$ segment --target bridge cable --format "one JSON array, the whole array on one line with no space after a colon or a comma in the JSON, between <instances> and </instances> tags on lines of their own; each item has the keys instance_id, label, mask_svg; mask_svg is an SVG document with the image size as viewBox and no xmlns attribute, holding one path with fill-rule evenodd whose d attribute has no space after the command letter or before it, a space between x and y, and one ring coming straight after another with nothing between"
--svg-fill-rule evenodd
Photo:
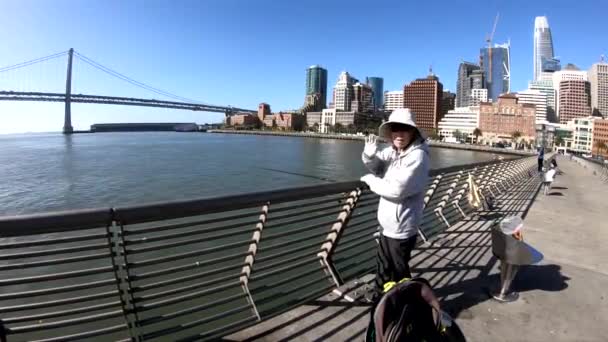
<instances>
[{"instance_id":1,"label":"bridge cable","mask_svg":"<svg viewBox=\"0 0 608 342\"><path fill-rule=\"evenodd\" d=\"M205 103L187 98L176 95L135 80L124 75L109 68L104 66L97 62L75 51L73 52L77 55L80 60L110 75L125 81L131 84L163 96L168 97L181 102L187 102L201 104L205 104Z\"/></svg>"},{"instance_id":2,"label":"bridge cable","mask_svg":"<svg viewBox=\"0 0 608 342\"><path fill-rule=\"evenodd\" d=\"M0 68L0 72L3 72L12 70L17 69L45 61L56 58L66 55L69 51L65 51L63 52L62 52L47 56L28 61L9 66L4 67Z\"/></svg>"}]
</instances>

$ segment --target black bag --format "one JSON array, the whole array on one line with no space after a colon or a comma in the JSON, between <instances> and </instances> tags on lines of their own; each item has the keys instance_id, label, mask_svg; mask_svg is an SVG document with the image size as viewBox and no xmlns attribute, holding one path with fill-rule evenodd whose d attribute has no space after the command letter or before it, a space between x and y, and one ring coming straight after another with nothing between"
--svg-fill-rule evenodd
<instances>
[{"instance_id":1,"label":"black bag","mask_svg":"<svg viewBox=\"0 0 608 342\"><path fill-rule=\"evenodd\" d=\"M435 320L433 313L434 309L423 297L421 293L423 286L431 287L427 280L422 277L398 283L383 295L373 310L373 314L366 332L366 342L398 342L402 341L415 342L432 342L465 341L464 337L454 322L448 327L443 326L440 319Z\"/></svg>"}]
</instances>

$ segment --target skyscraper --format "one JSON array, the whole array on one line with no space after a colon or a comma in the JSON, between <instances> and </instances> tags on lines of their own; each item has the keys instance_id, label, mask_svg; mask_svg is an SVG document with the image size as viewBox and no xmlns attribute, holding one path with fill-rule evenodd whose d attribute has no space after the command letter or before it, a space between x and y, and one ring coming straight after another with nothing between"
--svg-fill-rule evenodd
<instances>
[{"instance_id":1,"label":"skyscraper","mask_svg":"<svg viewBox=\"0 0 608 342\"><path fill-rule=\"evenodd\" d=\"M333 93L333 98L332 105L336 110L347 111L351 111L351 103L354 99L354 92L353 85L358 82L355 78L351 77L349 73L343 70L339 76L339 78L334 88Z\"/></svg>"},{"instance_id":2,"label":"skyscraper","mask_svg":"<svg viewBox=\"0 0 608 342\"><path fill-rule=\"evenodd\" d=\"M459 66L458 75L456 94L456 107L465 107L470 105L471 93L472 89L479 89L483 88L483 73L478 65L468 62L461 62Z\"/></svg>"},{"instance_id":3,"label":"skyscraper","mask_svg":"<svg viewBox=\"0 0 608 342\"><path fill-rule=\"evenodd\" d=\"M576 80L588 81L588 73L579 69L575 64L568 63L562 70L552 73L552 82L555 92L555 112L558 116L559 121L562 122L561 118L559 118L560 112L560 106L562 102L560 99L561 81Z\"/></svg>"},{"instance_id":4,"label":"skyscraper","mask_svg":"<svg viewBox=\"0 0 608 342\"><path fill-rule=\"evenodd\" d=\"M542 67L543 58L547 60L553 59L554 53L552 37L547 18L544 16L535 17L534 38L534 54L533 58L534 68L534 76L533 80L538 80L542 71Z\"/></svg>"},{"instance_id":5,"label":"skyscraper","mask_svg":"<svg viewBox=\"0 0 608 342\"><path fill-rule=\"evenodd\" d=\"M316 104L315 108L311 108L316 111L319 111L326 107L327 95L327 70L318 65L313 65L307 69L306 82L306 93L305 104Z\"/></svg>"},{"instance_id":6,"label":"skyscraper","mask_svg":"<svg viewBox=\"0 0 608 342\"><path fill-rule=\"evenodd\" d=\"M432 74L425 78L417 79L409 84L404 86L404 107L412 110L415 114L415 118L416 124L428 134L436 131L438 123L442 118L443 114L441 109L443 90L443 86L437 77Z\"/></svg>"},{"instance_id":7,"label":"skyscraper","mask_svg":"<svg viewBox=\"0 0 608 342\"><path fill-rule=\"evenodd\" d=\"M535 105L536 111L536 122L539 123L547 121L547 94L538 90L527 89L527 90L517 92L518 103L525 104L531 104Z\"/></svg>"},{"instance_id":8,"label":"skyscraper","mask_svg":"<svg viewBox=\"0 0 608 342\"><path fill-rule=\"evenodd\" d=\"M585 80L567 80L559 82L559 96L558 115L560 123L565 124L572 119L589 117L591 114L590 83Z\"/></svg>"},{"instance_id":9,"label":"skyscraper","mask_svg":"<svg viewBox=\"0 0 608 342\"><path fill-rule=\"evenodd\" d=\"M384 109L390 111L401 108L404 108L404 99L403 101L404 91L402 90L398 90L396 91L388 91L384 93Z\"/></svg>"},{"instance_id":10,"label":"skyscraper","mask_svg":"<svg viewBox=\"0 0 608 342\"><path fill-rule=\"evenodd\" d=\"M383 105L384 90L383 89L383 78L379 77L367 77L366 80L366 84L370 86L373 92L374 106L376 108L381 108Z\"/></svg>"},{"instance_id":11,"label":"skyscraper","mask_svg":"<svg viewBox=\"0 0 608 342\"><path fill-rule=\"evenodd\" d=\"M480 64L485 76L485 88L488 89L488 98L495 102L501 94L508 93L510 92L510 43L504 44L495 44L495 47L482 48L480 52L481 58Z\"/></svg>"},{"instance_id":12,"label":"skyscraper","mask_svg":"<svg viewBox=\"0 0 608 342\"><path fill-rule=\"evenodd\" d=\"M605 118L608 118L608 63L601 62L599 63L593 64L589 72L589 79L591 86L592 109L594 115L599 115Z\"/></svg>"},{"instance_id":13,"label":"skyscraper","mask_svg":"<svg viewBox=\"0 0 608 342\"><path fill-rule=\"evenodd\" d=\"M530 90L536 90L546 95L547 104L546 105L546 117L547 121L552 122L557 122L556 109L556 90L554 89L552 77L550 79L544 80L530 81L528 88Z\"/></svg>"}]
</instances>

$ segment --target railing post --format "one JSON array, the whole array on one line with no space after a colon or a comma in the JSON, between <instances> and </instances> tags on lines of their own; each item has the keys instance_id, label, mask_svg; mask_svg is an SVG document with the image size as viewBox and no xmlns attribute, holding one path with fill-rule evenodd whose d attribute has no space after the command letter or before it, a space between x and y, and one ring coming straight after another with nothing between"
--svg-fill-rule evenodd
<instances>
[{"instance_id":1,"label":"railing post","mask_svg":"<svg viewBox=\"0 0 608 342\"><path fill-rule=\"evenodd\" d=\"M132 291L131 280L129 275L128 264L126 253L124 237L124 229L122 223L118 224L114 220L106 226L107 237L111 253L111 260L114 271L117 289L119 293L123 315L129 331L132 341L142 341L139 331L139 319Z\"/></svg>"},{"instance_id":2,"label":"railing post","mask_svg":"<svg viewBox=\"0 0 608 342\"><path fill-rule=\"evenodd\" d=\"M349 193L348 197L345 203L342 207L342 210L337 218L338 222L334 223L330 229L330 231L320 248L321 250L317 255L321 264L324 268L325 272L331 276L336 286L341 286L343 282L333 264L332 259L333 254L345 227L347 225L353 210L361 194L361 189L356 189Z\"/></svg>"},{"instance_id":3,"label":"railing post","mask_svg":"<svg viewBox=\"0 0 608 342\"><path fill-rule=\"evenodd\" d=\"M249 247L248 254L245 259L244 265L241 272L240 280L241 286L247 297L248 302L251 306L254 313L259 321L261 321L261 317L249 289L248 284L257 252L262 233L268 217L270 202L267 202L263 207L254 231L252 237Z\"/></svg>"}]
</instances>

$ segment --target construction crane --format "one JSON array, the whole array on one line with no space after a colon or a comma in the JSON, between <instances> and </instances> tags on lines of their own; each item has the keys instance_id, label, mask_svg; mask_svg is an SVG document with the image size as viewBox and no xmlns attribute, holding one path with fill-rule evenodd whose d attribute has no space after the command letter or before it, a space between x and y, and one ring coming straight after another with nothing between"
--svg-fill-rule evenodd
<instances>
[{"instance_id":1,"label":"construction crane","mask_svg":"<svg viewBox=\"0 0 608 342\"><path fill-rule=\"evenodd\" d=\"M486 37L486 42L488 45L488 73L487 78L488 76L488 82L492 83L492 42L496 29L499 18L499 14L498 12L495 18L492 30L490 35Z\"/></svg>"}]
</instances>

